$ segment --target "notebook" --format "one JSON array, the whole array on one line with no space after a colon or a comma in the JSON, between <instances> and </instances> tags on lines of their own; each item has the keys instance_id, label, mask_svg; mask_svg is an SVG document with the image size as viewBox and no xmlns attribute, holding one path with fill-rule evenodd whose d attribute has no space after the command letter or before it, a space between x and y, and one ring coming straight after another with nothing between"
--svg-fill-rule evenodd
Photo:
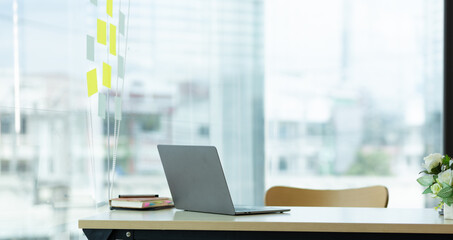
<instances>
[{"instance_id":1,"label":"notebook","mask_svg":"<svg viewBox=\"0 0 453 240\"><path fill-rule=\"evenodd\" d=\"M291 210L287 208L244 206L234 206L225 177L217 150L214 146L193 146L171 145L159 145L157 146L174 204L176 208L191 211L223 214L232 215L239 215L265 213L280 213Z\"/></svg>"}]
</instances>

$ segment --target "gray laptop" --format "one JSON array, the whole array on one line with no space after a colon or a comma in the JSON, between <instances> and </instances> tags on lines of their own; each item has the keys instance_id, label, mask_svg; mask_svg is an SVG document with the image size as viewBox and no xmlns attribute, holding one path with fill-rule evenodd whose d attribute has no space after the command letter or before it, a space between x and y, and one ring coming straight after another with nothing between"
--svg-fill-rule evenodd
<instances>
[{"instance_id":1,"label":"gray laptop","mask_svg":"<svg viewBox=\"0 0 453 240\"><path fill-rule=\"evenodd\" d=\"M157 145L158 149L175 207L179 209L201 212L235 215L282 212L291 210L286 208L266 207L240 207L234 206L230 194L221 164L218 153L216 148L212 146L190 146L168 145Z\"/></svg>"}]
</instances>

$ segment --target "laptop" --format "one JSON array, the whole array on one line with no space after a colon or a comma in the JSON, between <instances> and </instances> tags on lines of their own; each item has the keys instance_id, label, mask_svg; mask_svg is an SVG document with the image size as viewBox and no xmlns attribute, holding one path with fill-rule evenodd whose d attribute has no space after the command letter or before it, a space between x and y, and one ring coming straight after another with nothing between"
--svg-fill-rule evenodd
<instances>
[{"instance_id":1,"label":"laptop","mask_svg":"<svg viewBox=\"0 0 453 240\"><path fill-rule=\"evenodd\" d=\"M232 215L240 215L266 213L280 213L291 210L286 208L270 207L244 207L234 206L227 184L221 164L219 156L216 148L212 146L192 146L170 145L159 145L157 146L174 204L176 208L191 211Z\"/></svg>"}]
</instances>

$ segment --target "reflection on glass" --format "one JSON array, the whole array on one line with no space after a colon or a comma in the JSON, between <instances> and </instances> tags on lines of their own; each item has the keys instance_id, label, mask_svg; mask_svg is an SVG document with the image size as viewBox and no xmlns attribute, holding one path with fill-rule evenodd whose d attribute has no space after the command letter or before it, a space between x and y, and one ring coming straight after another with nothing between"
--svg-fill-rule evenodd
<instances>
[{"instance_id":1,"label":"reflection on glass","mask_svg":"<svg viewBox=\"0 0 453 240\"><path fill-rule=\"evenodd\" d=\"M424 199L415 180L424 154L440 151L442 103L443 0L411 0L386 1L332 0L313 1L303 0L214 0L207 2L203 0L140 0L131 2L125 81L114 193L157 193L168 196L169 192L156 148L159 143L210 145L218 147L234 202L241 204L262 204L265 189L274 185L286 185L315 188L344 188L377 184L386 185L390 191L390 207L422 207L434 204ZM99 6L105 6L105 1L99 0L97 9L88 1L18 1L18 22L21 105L20 132L15 133L14 98L13 10L11 2L0 2L0 27L7 33L1 35L0 64L0 211L11 227L0 231L0 238L85 239L77 226L77 219L107 210L102 204L107 200L107 137L113 135L115 104L113 92L101 91L109 95L110 127L93 110L92 136L86 85L86 35L96 36L96 20L100 14L107 14ZM112 73L112 86L116 86L116 57L111 55ZM90 138L94 143L93 151L88 150ZM118 47L125 46L119 37ZM99 45L95 44L96 59ZM114 9L120 1L113 1Z\"/></svg>"},{"instance_id":2,"label":"reflection on glass","mask_svg":"<svg viewBox=\"0 0 453 240\"><path fill-rule=\"evenodd\" d=\"M440 152L441 146L443 20L443 1L391 1L356 1L352 0L338 1L266 1L266 132L266 157L267 163L266 188L275 185L289 185L311 188L345 188L379 184L388 186L390 193L389 207L425 207L425 201L414 181L419 171L423 156L432 152ZM410 204L404 199L411 199Z\"/></svg>"}]
</instances>

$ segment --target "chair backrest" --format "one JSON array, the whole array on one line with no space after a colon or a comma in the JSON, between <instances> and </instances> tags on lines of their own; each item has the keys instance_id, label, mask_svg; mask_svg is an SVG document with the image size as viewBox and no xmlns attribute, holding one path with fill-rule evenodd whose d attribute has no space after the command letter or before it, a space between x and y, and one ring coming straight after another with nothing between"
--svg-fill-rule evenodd
<instances>
[{"instance_id":1,"label":"chair backrest","mask_svg":"<svg viewBox=\"0 0 453 240\"><path fill-rule=\"evenodd\" d=\"M388 203L388 189L384 186L373 186L353 189L331 190L320 190L278 186L274 186L266 191L265 202L266 206L307 206L330 207L365 207L386 208Z\"/></svg>"}]
</instances>

